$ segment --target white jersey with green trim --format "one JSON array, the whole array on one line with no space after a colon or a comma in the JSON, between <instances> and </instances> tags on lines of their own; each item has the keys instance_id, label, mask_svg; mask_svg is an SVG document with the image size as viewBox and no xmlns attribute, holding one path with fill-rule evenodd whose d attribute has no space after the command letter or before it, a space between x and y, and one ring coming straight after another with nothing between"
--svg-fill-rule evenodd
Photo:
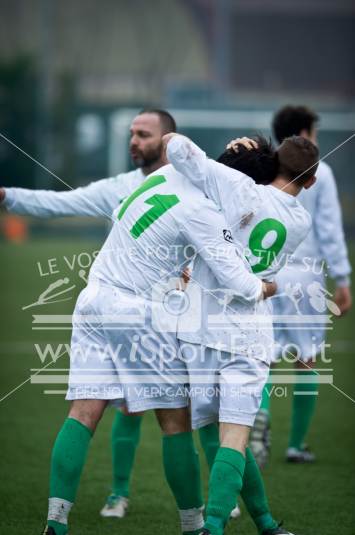
<instances>
[{"instance_id":1,"label":"white jersey with green trim","mask_svg":"<svg viewBox=\"0 0 355 535\"><path fill-rule=\"evenodd\" d=\"M107 284L117 286L149 299L154 297L154 288L164 280L180 276L183 269L191 259L191 246L207 264L221 285L230 289L243 301L254 303L261 297L261 281L251 273L250 267L233 243L224 236L229 233L225 218L216 205L171 166L167 165L161 168L147 178L114 212L115 223L90 272L90 279L98 279Z\"/></svg>"},{"instance_id":2,"label":"white jersey with green trim","mask_svg":"<svg viewBox=\"0 0 355 535\"><path fill-rule=\"evenodd\" d=\"M168 142L167 153L169 161L195 185L199 188L222 209L232 233L233 238L241 242L254 274L265 280L272 280L281 267L292 260L293 253L311 229L311 217L295 197L270 185L257 185L250 177L208 158L205 153L190 140L182 136L176 136ZM257 331L245 329L236 316L255 314L249 307L244 307L232 300L228 304L221 294L221 287L207 267L197 261L194 265L193 279L205 288L203 308L209 312L203 316L205 322L197 333L189 333L179 332L179 338L186 341L197 343L227 351L246 350L251 339L258 339ZM224 319L216 318L222 314ZM258 312L266 313L261 308ZM237 338L232 340L233 333Z\"/></svg>"}]
</instances>

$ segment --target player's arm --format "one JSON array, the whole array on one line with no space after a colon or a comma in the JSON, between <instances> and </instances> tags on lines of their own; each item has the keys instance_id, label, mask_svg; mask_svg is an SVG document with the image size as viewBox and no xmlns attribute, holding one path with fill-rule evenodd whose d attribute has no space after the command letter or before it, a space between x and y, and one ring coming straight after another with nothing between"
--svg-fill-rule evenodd
<instances>
[{"instance_id":1,"label":"player's arm","mask_svg":"<svg viewBox=\"0 0 355 535\"><path fill-rule=\"evenodd\" d=\"M183 227L183 232L188 243L194 246L197 252L208 265L223 288L228 288L232 290L237 298L250 303L254 303L261 299L273 295L277 286L273 283L264 283L252 273L249 266L242 253L242 245L237 245L224 237L228 228L226 220L215 204L207 199L203 206L199 206L194 212Z\"/></svg>"},{"instance_id":2,"label":"player's arm","mask_svg":"<svg viewBox=\"0 0 355 535\"><path fill-rule=\"evenodd\" d=\"M233 208L238 202L243 187L250 188L255 188L255 183L251 178L238 171L232 169L207 157L206 153L188 138L178 134L173 135L169 134L163 138L167 144L166 147L167 159L175 168L178 171L185 176L196 186L200 189L221 208L228 211L230 218L233 218Z\"/></svg>"},{"instance_id":3,"label":"player's arm","mask_svg":"<svg viewBox=\"0 0 355 535\"><path fill-rule=\"evenodd\" d=\"M114 177L93 182L86 186L67 191L39 190L33 190L22 188L0 188L0 201L9 212L15 213L21 215L30 215L43 218L67 216L90 216L111 218L112 212L122 200L122 186Z\"/></svg>"},{"instance_id":4,"label":"player's arm","mask_svg":"<svg viewBox=\"0 0 355 535\"><path fill-rule=\"evenodd\" d=\"M335 179L331 169L327 167L327 171L319 185L320 187L317 202L317 208L313 217L315 230L322 256L326 261L330 276L334 279L337 287L335 294L335 300L342 313L346 312L351 308L352 302L350 288L350 278L351 268L348 256L347 246L346 246L342 221L342 214Z\"/></svg>"}]
</instances>

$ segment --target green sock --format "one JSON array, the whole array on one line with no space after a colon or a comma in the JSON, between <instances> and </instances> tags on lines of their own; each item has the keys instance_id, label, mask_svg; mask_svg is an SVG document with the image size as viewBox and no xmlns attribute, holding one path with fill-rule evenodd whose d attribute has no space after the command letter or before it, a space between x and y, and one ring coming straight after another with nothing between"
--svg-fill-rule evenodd
<instances>
[{"instance_id":1,"label":"green sock","mask_svg":"<svg viewBox=\"0 0 355 535\"><path fill-rule=\"evenodd\" d=\"M241 495L249 513L261 534L262 530L277 528L277 522L272 518L260 470L249 447L246 450L246 461L243 480L243 486L241 491Z\"/></svg>"},{"instance_id":2,"label":"green sock","mask_svg":"<svg viewBox=\"0 0 355 535\"><path fill-rule=\"evenodd\" d=\"M219 429L216 424L212 423L199 429L199 435L201 444L204 451L207 462L210 470L211 470L218 450L220 445L219 438Z\"/></svg>"},{"instance_id":3,"label":"green sock","mask_svg":"<svg viewBox=\"0 0 355 535\"><path fill-rule=\"evenodd\" d=\"M57 535L65 535L67 532L67 521L68 515L75 498L82 471L86 458L89 445L92 435L92 431L80 422L71 418L67 418L64 423L56 439L52 452L50 478L49 505L48 519L47 524L55 529Z\"/></svg>"},{"instance_id":4,"label":"green sock","mask_svg":"<svg viewBox=\"0 0 355 535\"><path fill-rule=\"evenodd\" d=\"M312 370L298 370L296 374L301 377L306 377L313 376L314 380L310 383L297 383L294 385L293 406L292 422L289 443L289 447L300 449L302 446L310 425L311 420L314 413L318 391L318 374ZM297 394L298 392L302 392L302 394Z\"/></svg>"},{"instance_id":5,"label":"green sock","mask_svg":"<svg viewBox=\"0 0 355 535\"><path fill-rule=\"evenodd\" d=\"M203 525L202 511L199 510L203 505L199 462L198 455L195 449L191 432L184 432L173 435L163 436L163 461L166 479L178 505L182 526L182 530L185 535L194 534L196 529L199 533Z\"/></svg>"},{"instance_id":6,"label":"green sock","mask_svg":"<svg viewBox=\"0 0 355 535\"><path fill-rule=\"evenodd\" d=\"M231 512L235 505L237 497L242 487L245 464L245 458L241 452L230 448L220 447L217 453L210 476L209 483L209 498L207 508L207 519L205 524L205 528L209 529L212 535L223 535L224 527L228 520Z\"/></svg>"},{"instance_id":7,"label":"green sock","mask_svg":"<svg viewBox=\"0 0 355 535\"><path fill-rule=\"evenodd\" d=\"M113 470L113 493L118 496L129 497L129 487L130 477L134 462L136 449L139 442L142 417L141 415L137 416L132 415L128 416L119 411L117 411L113 422L111 435Z\"/></svg>"}]
</instances>

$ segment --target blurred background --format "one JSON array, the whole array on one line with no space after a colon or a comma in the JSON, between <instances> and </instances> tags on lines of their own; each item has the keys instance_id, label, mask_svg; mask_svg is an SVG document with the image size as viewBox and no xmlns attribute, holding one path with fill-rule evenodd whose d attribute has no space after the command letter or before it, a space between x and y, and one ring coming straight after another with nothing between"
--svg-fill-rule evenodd
<instances>
[{"instance_id":1,"label":"blurred background","mask_svg":"<svg viewBox=\"0 0 355 535\"><path fill-rule=\"evenodd\" d=\"M136 111L147 106L168 108L176 118L180 131L189 135L213 157L220 153L227 139L233 136L258 132L269 134L272 113L284 103L299 103L311 105L321 116L319 141L322 156L348 138L355 131L355 4L350 0L189 0L103 0L99 3L93 0L1 0L0 35L0 132L73 187L130 169L127 147L129 123ZM65 188L60 181L46 172L4 139L0 138L0 185L61 189ZM354 139L326 159L335 171L343 207L346 230L349 237L355 236L355 180ZM30 233L54 232L51 222L30 221ZM104 232L101 222L91 222L89 227L78 224L77 231ZM55 232L59 234L67 228L68 222L55 223Z\"/></svg>"}]
</instances>

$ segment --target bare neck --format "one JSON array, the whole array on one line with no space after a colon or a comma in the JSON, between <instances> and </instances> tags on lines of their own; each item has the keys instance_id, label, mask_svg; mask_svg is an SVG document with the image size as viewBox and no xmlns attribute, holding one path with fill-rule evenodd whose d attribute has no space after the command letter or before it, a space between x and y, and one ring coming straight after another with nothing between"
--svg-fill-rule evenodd
<instances>
[{"instance_id":1,"label":"bare neck","mask_svg":"<svg viewBox=\"0 0 355 535\"><path fill-rule=\"evenodd\" d=\"M163 157L151 164L143 167L141 167L141 169L144 175L146 176L152 173L163 166L167 165L168 161L164 158Z\"/></svg>"},{"instance_id":2,"label":"bare neck","mask_svg":"<svg viewBox=\"0 0 355 535\"><path fill-rule=\"evenodd\" d=\"M295 181L291 181L282 175L278 175L271 183L272 186L289 194L293 196L297 196L300 192L303 186L299 186Z\"/></svg>"}]
</instances>

